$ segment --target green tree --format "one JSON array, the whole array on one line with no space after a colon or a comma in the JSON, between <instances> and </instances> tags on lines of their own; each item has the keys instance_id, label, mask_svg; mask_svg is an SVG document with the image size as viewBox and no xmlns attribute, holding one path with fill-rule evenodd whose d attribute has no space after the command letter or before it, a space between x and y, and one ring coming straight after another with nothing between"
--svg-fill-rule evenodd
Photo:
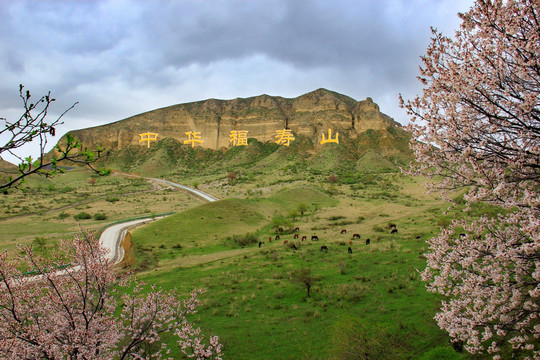
<instances>
[{"instance_id":1,"label":"green tree","mask_svg":"<svg viewBox=\"0 0 540 360\"><path fill-rule=\"evenodd\" d=\"M41 253L43 254L46 247L47 241L47 239L43 237L35 237L33 241L33 244L39 247Z\"/></svg>"},{"instance_id":2,"label":"green tree","mask_svg":"<svg viewBox=\"0 0 540 360\"><path fill-rule=\"evenodd\" d=\"M280 229L283 229L284 231L288 231L292 228L292 224L289 220L282 216L278 216L273 218L271 224L271 228L276 232L280 232Z\"/></svg>"},{"instance_id":3,"label":"green tree","mask_svg":"<svg viewBox=\"0 0 540 360\"><path fill-rule=\"evenodd\" d=\"M311 274L311 268L302 268L292 272L291 277L291 282L302 284L306 289L306 297L310 297L311 293L311 288L319 279Z\"/></svg>"},{"instance_id":4,"label":"green tree","mask_svg":"<svg viewBox=\"0 0 540 360\"><path fill-rule=\"evenodd\" d=\"M68 133L65 138L65 144L55 146L56 155L46 158L46 147L50 136L55 136L57 126L63 124L62 119L66 113L75 107L77 102L63 112L58 118L49 123L45 122L51 104L56 100L49 93L34 101L29 91L24 89L24 85L19 86L19 95L23 102L24 112L17 121L12 122L0 117L0 136L7 140L0 144L0 156L4 153L8 153L18 158L21 162L18 167L18 175L4 177L0 176L0 190L6 194L8 189L19 186L28 175L37 174L49 177L64 171L59 163L67 161L88 166L99 175L107 175L110 171L102 169L96 169L91 165L102 156L104 149L98 147L93 151L83 147L81 142ZM38 159L34 159L30 156L23 158L14 152L24 145L34 141L39 141L40 154Z\"/></svg>"},{"instance_id":5,"label":"green tree","mask_svg":"<svg viewBox=\"0 0 540 360\"><path fill-rule=\"evenodd\" d=\"M308 209L307 205L305 203L301 203L297 205L297 210L300 214L302 217L304 214Z\"/></svg>"}]
</instances>

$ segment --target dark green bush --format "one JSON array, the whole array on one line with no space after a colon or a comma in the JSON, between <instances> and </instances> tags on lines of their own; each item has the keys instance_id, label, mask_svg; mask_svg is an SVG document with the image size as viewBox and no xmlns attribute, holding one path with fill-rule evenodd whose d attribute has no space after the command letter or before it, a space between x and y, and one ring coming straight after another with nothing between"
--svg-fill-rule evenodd
<instances>
[{"instance_id":1,"label":"dark green bush","mask_svg":"<svg viewBox=\"0 0 540 360\"><path fill-rule=\"evenodd\" d=\"M107 218L107 216L105 214L101 213L95 213L94 215L94 219L97 220L106 220Z\"/></svg>"},{"instance_id":2,"label":"dark green bush","mask_svg":"<svg viewBox=\"0 0 540 360\"><path fill-rule=\"evenodd\" d=\"M258 243L258 237L254 234L246 233L248 234L240 235L234 235L227 237L227 240L243 247L252 244Z\"/></svg>"},{"instance_id":3,"label":"dark green bush","mask_svg":"<svg viewBox=\"0 0 540 360\"><path fill-rule=\"evenodd\" d=\"M78 214L74 215L74 217L76 220L91 219L92 217L91 215L85 212L81 212Z\"/></svg>"}]
</instances>

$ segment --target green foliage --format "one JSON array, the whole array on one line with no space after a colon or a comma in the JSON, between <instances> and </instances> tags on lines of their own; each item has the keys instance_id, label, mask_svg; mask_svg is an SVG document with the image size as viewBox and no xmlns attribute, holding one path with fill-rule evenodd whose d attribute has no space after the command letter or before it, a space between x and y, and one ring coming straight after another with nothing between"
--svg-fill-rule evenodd
<instances>
[{"instance_id":1,"label":"green foliage","mask_svg":"<svg viewBox=\"0 0 540 360\"><path fill-rule=\"evenodd\" d=\"M392 358L391 353L396 354L395 358L399 358L395 348L388 346L390 335L383 329L375 327L368 328L362 324L360 319L354 317L340 320L335 326L332 338L332 345L335 358L346 360L360 360L383 359L388 359Z\"/></svg>"},{"instance_id":2,"label":"green foliage","mask_svg":"<svg viewBox=\"0 0 540 360\"><path fill-rule=\"evenodd\" d=\"M65 219L69 217L70 215L64 212L62 212L58 214L58 219Z\"/></svg>"},{"instance_id":3,"label":"green foliage","mask_svg":"<svg viewBox=\"0 0 540 360\"><path fill-rule=\"evenodd\" d=\"M120 198L114 197L107 197L106 200L108 202L114 203L120 200L118 199Z\"/></svg>"},{"instance_id":4,"label":"green foliage","mask_svg":"<svg viewBox=\"0 0 540 360\"><path fill-rule=\"evenodd\" d=\"M290 278L293 283L297 283L305 286L306 292L306 297L310 297L312 288L315 283L320 279L313 275L310 268L303 268L292 271L290 275Z\"/></svg>"},{"instance_id":5,"label":"green foliage","mask_svg":"<svg viewBox=\"0 0 540 360\"><path fill-rule=\"evenodd\" d=\"M230 242L234 243L243 247L257 243L259 241L257 236L256 235L256 234L251 233L247 233L243 235L235 235L229 236L225 239L229 242Z\"/></svg>"},{"instance_id":6,"label":"green foliage","mask_svg":"<svg viewBox=\"0 0 540 360\"><path fill-rule=\"evenodd\" d=\"M302 217L307 210L308 210L308 206L304 203L299 203L301 204L298 204L296 209L300 214Z\"/></svg>"},{"instance_id":7,"label":"green foliage","mask_svg":"<svg viewBox=\"0 0 540 360\"><path fill-rule=\"evenodd\" d=\"M79 220L91 219L92 217L91 215L85 212L81 212L75 215L74 214L74 219Z\"/></svg>"},{"instance_id":8,"label":"green foliage","mask_svg":"<svg viewBox=\"0 0 540 360\"><path fill-rule=\"evenodd\" d=\"M285 217L281 216L277 216L272 219L271 224L271 228L274 232L278 233L279 232L291 232L293 228L294 227L292 222Z\"/></svg>"},{"instance_id":9,"label":"green foliage","mask_svg":"<svg viewBox=\"0 0 540 360\"><path fill-rule=\"evenodd\" d=\"M95 213L94 215L94 219L97 220L105 220L107 219L107 215L106 215L102 213Z\"/></svg>"}]
</instances>

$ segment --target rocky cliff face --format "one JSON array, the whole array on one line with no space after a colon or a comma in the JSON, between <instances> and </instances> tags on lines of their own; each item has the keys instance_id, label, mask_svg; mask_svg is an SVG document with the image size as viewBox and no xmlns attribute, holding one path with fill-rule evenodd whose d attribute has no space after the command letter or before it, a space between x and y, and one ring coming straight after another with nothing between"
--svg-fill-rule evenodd
<instances>
[{"instance_id":1,"label":"rocky cliff face","mask_svg":"<svg viewBox=\"0 0 540 360\"><path fill-rule=\"evenodd\" d=\"M321 134L327 134L328 129L345 134L350 138L356 138L369 129L381 130L400 125L388 116L380 112L378 106L370 97L360 102L348 97L322 88L292 99L265 95L248 98L239 98L232 100L219 100L213 99L197 102L176 105L151 111L106 125L70 132L76 137L80 139L86 147L92 148L96 145L112 150L122 149L130 145L146 146L146 143L141 143L139 134L150 132L158 134L157 140L172 138L180 142L188 139L186 132L198 132L203 142L194 145L216 150L230 147L230 131L248 131L247 137L256 139L263 142L276 140L276 130L290 129L294 135L303 135L315 139L321 139Z\"/></svg>"}]
</instances>

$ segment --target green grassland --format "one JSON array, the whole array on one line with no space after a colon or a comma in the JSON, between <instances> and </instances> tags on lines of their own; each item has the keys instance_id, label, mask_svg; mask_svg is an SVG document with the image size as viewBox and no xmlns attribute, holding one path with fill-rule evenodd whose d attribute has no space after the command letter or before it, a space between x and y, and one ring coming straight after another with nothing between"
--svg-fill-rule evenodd
<instances>
[{"instance_id":1,"label":"green grassland","mask_svg":"<svg viewBox=\"0 0 540 360\"><path fill-rule=\"evenodd\" d=\"M111 155L109 162L112 168L152 176L158 176L206 191L222 199L208 204L183 192L140 179L120 176L96 177L86 170L76 169L51 179L31 178L23 191L16 190L0 199L0 249L12 250L16 244L36 242L36 237L46 237L45 250L53 249L58 239L68 237L82 228L97 231L109 223L131 218L171 212L176 214L131 231L135 257L133 269L139 278L167 289L176 288L186 294L197 287L208 290L201 296L202 304L194 318L206 334L218 334L224 345L225 359L474 359L453 349L446 334L440 330L433 319L441 300L437 295L427 293L418 271L425 267L426 240L435 235L456 216L475 216L496 210L478 206L465 215L461 202L444 216L448 206L434 194L425 195L424 179L401 175L395 166L406 162L403 153L369 150L381 148L384 141L392 141L403 147L407 140L370 131L358 142L356 154L347 153L354 144L344 141L342 148L311 153L315 145L309 139L300 137L289 148L250 139L250 146L220 152L187 147L178 148L171 138L158 143L154 149L130 147ZM299 227L298 235L307 235L308 240L294 239L293 227ZM82 211L93 217L84 221L74 218ZM279 241L275 240L277 223L283 228ZM390 234L388 225L397 224L398 234ZM97 220L95 214L105 214L107 219ZM313 234L319 236L319 241L309 240ZM171 356L182 358L176 349ZM328 252L321 252L321 246L327 246ZM311 286L308 298L306 280ZM356 232L361 239L351 239Z\"/></svg>"},{"instance_id":2,"label":"green grassland","mask_svg":"<svg viewBox=\"0 0 540 360\"><path fill-rule=\"evenodd\" d=\"M203 203L184 192L154 184L141 179L118 176L99 177L84 169L75 169L50 179L31 177L20 190L11 190L9 194L0 198L0 249L14 249L17 244L28 244L34 241L37 237L46 239L49 248L53 248L60 238L69 238L82 229L97 231L110 222L156 214L180 211ZM91 219L76 219L76 214L85 213L90 215ZM102 214L106 218L99 220L95 219L95 214Z\"/></svg>"},{"instance_id":3,"label":"green grassland","mask_svg":"<svg viewBox=\"0 0 540 360\"><path fill-rule=\"evenodd\" d=\"M139 275L143 279L166 288L177 288L186 293L196 288L204 288L208 291L202 295L203 304L195 318L206 331L219 335L225 346L225 359L357 359L361 353L370 353L370 358L393 359L460 359L465 357L453 350L445 333L439 330L433 319L440 300L436 295L427 293L418 273L425 265L426 239L438 232L438 227L445 204L423 193L423 180L394 174L379 174L371 177L359 176L354 184L326 184L323 175L313 182L291 181L270 186L269 194L226 199L187 210L134 231L132 240L136 247ZM270 224L276 216L285 217L300 228L299 235L308 235L308 241L294 240L294 233L281 233L279 241L268 241L276 235ZM264 243L259 247L257 242L243 247L230 241L230 235L249 233ZM296 281L307 268L313 281L310 298L306 296L306 285ZM308 204L308 209L304 215L296 215L294 220L287 214L301 203ZM391 235L387 227L394 222L399 230L398 234ZM361 234L361 240L350 240L353 233ZM309 241L311 235L319 235L319 241ZM328 253L319 251L322 245L328 246ZM293 250L288 246L293 243L299 250ZM365 245L366 238L370 238L371 244ZM350 245L354 253L346 252ZM346 355L350 350L357 355ZM242 187L241 183L230 187Z\"/></svg>"}]
</instances>

